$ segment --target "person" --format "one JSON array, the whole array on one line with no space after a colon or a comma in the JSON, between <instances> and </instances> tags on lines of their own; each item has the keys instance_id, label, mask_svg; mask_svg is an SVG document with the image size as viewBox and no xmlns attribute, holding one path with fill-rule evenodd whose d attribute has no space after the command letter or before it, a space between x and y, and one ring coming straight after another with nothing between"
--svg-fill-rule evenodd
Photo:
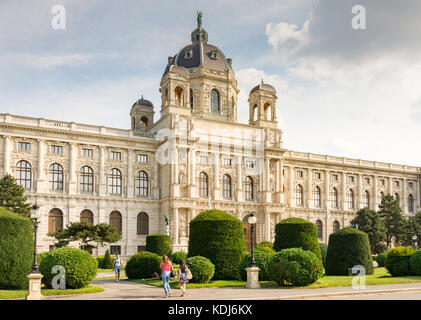
<instances>
[{"instance_id":1,"label":"person","mask_svg":"<svg viewBox=\"0 0 421 320\"><path fill-rule=\"evenodd\" d=\"M184 259L180 261L180 266L178 272L178 283L179 287L182 292L181 297L185 296L187 292L186 291L186 285L188 281L187 276L187 274L189 270Z\"/></svg>"},{"instance_id":2,"label":"person","mask_svg":"<svg viewBox=\"0 0 421 320\"><path fill-rule=\"evenodd\" d=\"M119 281L120 277L120 275L122 264L122 260L119 255L118 253L116 256L116 257L113 262L114 263L115 277L115 281Z\"/></svg>"},{"instance_id":3,"label":"person","mask_svg":"<svg viewBox=\"0 0 421 320\"><path fill-rule=\"evenodd\" d=\"M162 279L164 288L165 296L167 297L171 296L171 291L169 283L170 279L170 275L173 268L172 264L169 258L165 255L162 258L162 259L160 267L162 271Z\"/></svg>"}]
</instances>

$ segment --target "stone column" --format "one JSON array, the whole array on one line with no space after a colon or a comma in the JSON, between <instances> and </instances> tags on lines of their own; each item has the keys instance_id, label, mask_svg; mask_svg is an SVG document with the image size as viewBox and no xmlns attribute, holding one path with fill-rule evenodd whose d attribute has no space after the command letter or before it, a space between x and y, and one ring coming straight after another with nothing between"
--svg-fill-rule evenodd
<instances>
[{"instance_id":1,"label":"stone column","mask_svg":"<svg viewBox=\"0 0 421 320\"><path fill-rule=\"evenodd\" d=\"M345 206L346 200L346 196L347 198L346 191L346 182L347 176L345 172L342 172L342 192L341 205L341 209L344 210L346 209L346 204Z\"/></svg>"},{"instance_id":2,"label":"stone column","mask_svg":"<svg viewBox=\"0 0 421 320\"><path fill-rule=\"evenodd\" d=\"M38 170L38 175L36 185L36 189L37 193L43 193L46 186L45 182L44 161L44 140L39 139L38 142L38 160L37 158L38 163L37 172Z\"/></svg>"},{"instance_id":3,"label":"stone column","mask_svg":"<svg viewBox=\"0 0 421 320\"><path fill-rule=\"evenodd\" d=\"M220 154L216 153L213 155L214 167L214 183L213 187L214 189L213 196L214 200L220 200L221 198L220 188L219 173L219 155Z\"/></svg>"},{"instance_id":4,"label":"stone column","mask_svg":"<svg viewBox=\"0 0 421 320\"><path fill-rule=\"evenodd\" d=\"M289 188L288 203L289 207L292 207L292 204L293 200L292 200L294 196L294 167L290 166L292 167L289 167Z\"/></svg>"},{"instance_id":5,"label":"stone column","mask_svg":"<svg viewBox=\"0 0 421 320\"><path fill-rule=\"evenodd\" d=\"M283 169L284 171L283 162L281 158L279 161L279 169L280 175L279 179L280 187L279 185L280 191L280 201L281 203L285 203L285 195L283 190L284 180Z\"/></svg>"},{"instance_id":6,"label":"stone column","mask_svg":"<svg viewBox=\"0 0 421 320\"><path fill-rule=\"evenodd\" d=\"M266 202L271 202L272 200L271 198L272 194L270 182L270 158L266 157L264 161L264 173L263 178L264 176L263 186L264 194L263 201Z\"/></svg>"},{"instance_id":7,"label":"stone column","mask_svg":"<svg viewBox=\"0 0 421 320\"><path fill-rule=\"evenodd\" d=\"M242 177L242 158L239 156L235 156L235 161L237 181L236 186L236 199L237 201L241 201L243 200L243 196Z\"/></svg>"},{"instance_id":8,"label":"stone column","mask_svg":"<svg viewBox=\"0 0 421 320\"><path fill-rule=\"evenodd\" d=\"M420 185L421 181L415 181L415 185L416 193L414 199L414 206L415 212L417 212L421 209L420 192ZM421 240L421 239L419 240L420 242Z\"/></svg>"},{"instance_id":9,"label":"stone column","mask_svg":"<svg viewBox=\"0 0 421 320\"><path fill-rule=\"evenodd\" d=\"M69 173L68 190L68 194L75 194L76 192L76 185L77 181L75 171L75 162L76 154L75 156L76 151L76 147L74 143L70 143L69 146Z\"/></svg>"},{"instance_id":10,"label":"stone column","mask_svg":"<svg viewBox=\"0 0 421 320\"><path fill-rule=\"evenodd\" d=\"M358 204L357 208L360 209L363 207L363 203L362 198L363 194L362 185L362 181L363 179L362 174L358 174Z\"/></svg>"},{"instance_id":11,"label":"stone column","mask_svg":"<svg viewBox=\"0 0 421 320\"><path fill-rule=\"evenodd\" d=\"M191 198L195 198L199 195L197 194L196 181L196 172L195 168L196 162L196 148L192 147L187 150L189 150L188 163L188 173L190 196Z\"/></svg>"},{"instance_id":12,"label":"stone column","mask_svg":"<svg viewBox=\"0 0 421 320\"><path fill-rule=\"evenodd\" d=\"M127 190L126 195L127 198L133 198L135 194L134 189L134 181L132 165L133 161L133 150L129 149L127 151L127 181L126 186ZM150 177L148 179L152 179L156 176L154 175ZM150 190L148 190L148 195L150 195ZM149 189L149 184L148 187Z\"/></svg>"},{"instance_id":13,"label":"stone column","mask_svg":"<svg viewBox=\"0 0 421 320\"><path fill-rule=\"evenodd\" d=\"M325 173L325 200L324 198L325 209L327 209L329 210L331 206L330 203L330 171L326 170Z\"/></svg>"},{"instance_id":14,"label":"stone column","mask_svg":"<svg viewBox=\"0 0 421 320\"><path fill-rule=\"evenodd\" d=\"M388 180L388 194L393 195L393 181L392 177L389 177Z\"/></svg>"},{"instance_id":15,"label":"stone column","mask_svg":"<svg viewBox=\"0 0 421 320\"><path fill-rule=\"evenodd\" d=\"M178 246L179 242L179 225L178 212L178 208L173 208L172 223L173 230L172 231L173 242L175 246Z\"/></svg>"},{"instance_id":16,"label":"stone column","mask_svg":"<svg viewBox=\"0 0 421 320\"><path fill-rule=\"evenodd\" d=\"M4 167L3 172L4 174L8 173L11 174L10 165L10 164L11 144L9 136L4 136Z\"/></svg>"},{"instance_id":17,"label":"stone column","mask_svg":"<svg viewBox=\"0 0 421 320\"><path fill-rule=\"evenodd\" d=\"M100 145L99 154L100 152L99 161L100 162L99 169L99 196L104 196L106 193L106 182L105 163L105 156L106 158L105 151L105 147L101 146Z\"/></svg>"},{"instance_id":18,"label":"stone column","mask_svg":"<svg viewBox=\"0 0 421 320\"><path fill-rule=\"evenodd\" d=\"M271 233L270 232L271 223L270 222L270 212L266 212L265 215L265 224L266 226L265 241L271 241L270 236Z\"/></svg>"},{"instance_id":19,"label":"stone column","mask_svg":"<svg viewBox=\"0 0 421 320\"><path fill-rule=\"evenodd\" d=\"M312 191L312 179L313 173L312 169L308 168L307 173L308 177L307 178L308 182L307 191L307 197L306 201L307 205L307 208L309 208L311 207Z\"/></svg>"},{"instance_id":20,"label":"stone column","mask_svg":"<svg viewBox=\"0 0 421 320\"><path fill-rule=\"evenodd\" d=\"M373 180L373 206L373 210L377 210L378 202L378 189L377 191L378 176L376 175L374 175Z\"/></svg>"},{"instance_id":21,"label":"stone column","mask_svg":"<svg viewBox=\"0 0 421 320\"><path fill-rule=\"evenodd\" d=\"M405 177L402 182L403 183L402 190L402 213L405 214L407 213L407 196L408 198L407 191L407 180Z\"/></svg>"},{"instance_id":22,"label":"stone column","mask_svg":"<svg viewBox=\"0 0 421 320\"><path fill-rule=\"evenodd\" d=\"M152 196L156 199L160 198L159 197L159 165L155 155L154 167L153 178L153 185Z\"/></svg>"}]
</instances>

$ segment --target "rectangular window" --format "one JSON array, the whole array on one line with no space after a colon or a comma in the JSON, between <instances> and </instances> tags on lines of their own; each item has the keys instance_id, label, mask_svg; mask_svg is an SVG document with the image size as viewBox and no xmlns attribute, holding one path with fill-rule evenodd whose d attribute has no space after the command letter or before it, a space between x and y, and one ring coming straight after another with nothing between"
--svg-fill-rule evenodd
<instances>
[{"instance_id":1,"label":"rectangular window","mask_svg":"<svg viewBox=\"0 0 421 320\"><path fill-rule=\"evenodd\" d=\"M223 161L223 165L226 166L231 166L231 159L227 158L224 158Z\"/></svg>"},{"instance_id":2,"label":"rectangular window","mask_svg":"<svg viewBox=\"0 0 421 320\"><path fill-rule=\"evenodd\" d=\"M332 181L338 181L338 175L334 174L332 176Z\"/></svg>"},{"instance_id":3,"label":"rectangular window","mask_svg":"<svg viewBox=\"0 0 421 320\"><path fill-rule=\"evenodd\" d=\"M394 181L394 183L395 187L399 187L399 181Z\"/></svg>"},{"instance_id":4,"label":"rectangular window","mask_svg":"<svg viewBox=\"0 0 421 320\"><path fill-rule=\"evenodd\" d=\"M365 184L370 184L370 178L364 178Z\"/></svg>"},{"instance_id":5,"label":"rectangular window","mask_svg":"<svg viewBox=\"0 0 421 320\"><path fill-rule=\"evenodd\" d=\"M408 188L412 188L410 189L414 188L414 186L413 182L408 182Z\"/></svg>"},{"instance_id":6,"label":"rectangular window","mask_svg":"<svg viewBox=\"0 0 421 320\"><path fill-rule=\"evenodd\" d=\"M385 184L385 180L384 179L380 179L380 183L383 187Z\"/></svg>"},{"instance_id":7,"label":"rectangular window","mask_svg":"<svg viewBox=\"0 0 421 320\"><path fill-rule=\"evenodd\" d=\"M208 163L208 157L206 156L200 156L199 159L199 163L206 164Z\"/></svg>"},{"instance_id":8,"label":"rectangular window","mask_svg":"<svg viewBox=\"0 0 421 320\"><path fill-rule=\"evenodd\" d=\"M111 255L115 255L117 254L121 255L121 246L117 245L111 245L110 248L110 253Z\"/></svg>"},{"instance_id":9,"label":"rectangular window","mask_svg":"<svg viewBox=\"0 0 421 320\"><path fill-rule=\"evenodd\" d=\"M147 246L137 246L137 250L138 252L145 251L146 247Z\"/></svg>"},{"instance_id":10,"label":"rectangular window","mask_svg":"<svg viewBox=\"0 0 421 320\"><path fill-rule=\"evenodd\" d=\"M121 152L119 152L111 151L111 159L114 160L121 160Z\"/></svg>"},{"instance_id":11,"label":"rectangular window","mask_svg":"<svg viewBox=\"0 0 421 320\"><path fill-rule=\"evenodd\" d=\"M349 176L349 179L350 183L354 183L355 179L354 176Z\"/></svg>"},{"instance_id":12,"label":"rectangular window","mask_svg":"<svg viewBox=\"0 0 421 320\"><path fill-rule=\"evenodd\" d=\"M49 245L49 251L51 251L56 249L55 245Z\"/></svg>"},{"instance_id":13,"label":"rectangular window","mask_svg":"<svg viewBox=\"0 0 421 320\"><path fill-rule=\"evenodd\" d=\"M21 151L30 151L30 143L26 142L18 142L18 150Z\"/></svg>"},{"instance_id":14,"label":"rectangular window","mask_svg":"<svg viewBox=\"0 0 421 320\"><path fill-rule=\"evenodd\" d=\"M52 145L50 147L50 153L57 154L63 154L63 148L62 146Z\"/></svg>"},{"instance_id":15,"label":"rectangular window","mask_svg":"<svg viewBox=\"0 0 421 320\"><path fill-rule=\"evenodd\" d=\"M138 162L147 163L148 161L148 155L142 154L138 154L137 156L137 160Z\"/></svg>"},{"instance_id":16,"label":"rectangular window","mask_svg":"<svg viewBox=\"0 0 421 320\"><path fill-rule=\"evenodd\" d=\"M246 167L249 168L254 168L254 162L252 161L246 161Z\"/></svg>"},{"instance_id":17,"label":"rectangular window","mask_svg":"<svg viewBox=\"0 0 421 320\"><path fill-rule=\"evenodd\" d=\"M82 155L83 157L87 157L92 158L93 154L93 150L91 149L82 148Z\"/></svg>"},{"instance_id":18,"label":"rectangular window","mask_svg":"<svg viewBox=\"0 0 421 320\"><path fill-rule=\"evenodd\" d=\"M320 172L316 172L315 175L315 179L316 179L320 180L321 178L321 173Z\"/></svg>"},{"instance_id":19,"label":"rectangular window","mask_svg":"<svg viewBox=\"0 0 421 320\"><path fill-rule=\"evenodd\" d=\"M302 178L303 176L303 171L297 171L297 176L298 178Z\"/></svg>"}]
</instances>

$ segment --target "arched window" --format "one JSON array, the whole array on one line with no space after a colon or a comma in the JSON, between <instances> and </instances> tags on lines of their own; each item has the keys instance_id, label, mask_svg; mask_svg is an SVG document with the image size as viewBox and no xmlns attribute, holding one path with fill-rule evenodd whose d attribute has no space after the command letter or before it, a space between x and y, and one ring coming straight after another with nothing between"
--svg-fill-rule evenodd
<instances>
[{"instance_id":1,"label":"arched window","mask_svg":"<svg viewBox=\"0 0 421 320\"><path fill-rule=\"evenodd\" d=\"M383 201L385 200L385 194L382 192L380 192L379 196L380 204L384 202Z\"/></svg>"},{"instance_id":2,"label":"arched window","mask_svg":"<svg viewBox=\"0 0 421 320\"><path fill-rule=\"evenodd\" d=\"M370 203L369 192L367 191L365 191L363 197L363 206L367 208L370 208Z\"/></svg>"},{"instance_id":3,"label":"arched window","mask_svg":"<svg viewBox=\"0 0 421 320\"><path fill-rule=\"evenodd\" d=\"M26 189L30 189L31 187L31 167L30 163L24 160L17 162L16 169L16 182L21 186Z\"/></svg>"},{"instance_id":4,"label":"arched window","mask_svg":"<svg viewBox=\"0 0 421 320\"><path fill-rule=\"evenodd\" d=\"M409 194L408 199L408 211L410 212L414 212L414 196L411 194Z\"/></svg>"},{"instance_id":5,"label":"arched window","mask_svg":"<svg viewBox=\"0 0 421 320\"><path fill-rule=\"evenodd\" d=\"M400 206L400 197L398 193L395 193L394 196L395 199L399 206Z\"/></svg>"},{"instance_id":6,"label":"arched window","mask_svg":"<svg viewBox=\"0 0 421 320\"><path fill-rule=\"evenodd\" d=\"M315 186L313 190L313 194L314 204L315 207L321 207L321 192L319 187L317 186Z\"/></svg>"},{"instance_id":7,"label":"arched window","mask_svg":"<svg viewBox=\"0 0 421 320\"><path fill-rule=\"evenodd\" d=\"M332 207L334 208L338 208L339 204L338 203L338 195L337 190L336 188L332 188L330 193L331 203Z\"/></svg>"},{"instance_id":8,"label":"arched window","mask_svg":"<svg viewBox=\"0 0 421 320\"><path fill-rule=\"evenodd\" d=\"M303 189L301 185L297 184L295 189L295 193L296 205L299 206L303 206Z\"/></svg>"},{"instance_id":9,"label":"arched window","mask_svg":"<svg viewBox=\"0 0 421 320\"><path fill-rule=\"evenodd\" d=\"M136 193L138 196L147 197L148 195L148 189L149 181L147 173L143 171L139 171L137 174L136 181Z\"/></svg>"},{"instance_id":10,"label":"arched window","mask_svg":"<svg viewBox=\"0 0 421 320\"><path fill-rule=\"evenodd\" d=\"M146 212L140 212L137 216L137 235L148 235L149 233L149 218Z\"/></svg>"},{"instance_id":11,"label":"arched window","mask_svg":"<svg viewBox=\"0 0 421 320\"><path fill-rule=\"evenodd\" d=\"M231 199L231 179L229 175L225 174L223 177L223 198L226 199Z\"/></svg>"},{"instance_id":12,"label":"arched window","mask_svg":"<svg viewBox=\"0 0 421 320\"><path fill-rule=\"evenodd\" d=\"M193 91L194 90L190 89L190 105L191 109L194 109L194 96Z\"/></svg>"},{"instance_id":13,"label":"arched window","mask_svg":"<svg viewBox=\"0 0 421 320\"><path fill-rule=\"evenodd\" d=\"M253 108L253 120L256 121L258 120L258 107L256 103Z\"/></svg>"},{"instance_id":14,"label":"arched window","mask_svg":"<svg viewBox=\"0 0 421 320\"><path fill-rule=\"evenodd\" d=\"M53 164L49 166L49 186L50 190L63 190L63 169L61 165L56 163Z\"/></svg>"},{"instance_id":15,"label":"arched window","mask_svg":"<svg viewBox=\"0 0 421 320\"><path fill-rule=\"evenodd\" d=\"M109 181L108 185L109 187L108 192L111 194L121 194L122 178L121 171L115 168L114 168L110 170L109 175Z\"/></svg>"},{"instance_id":16,"label":"arched window","mask_svg":"<svg viewBox=\"0 0 421 320\"><path fill-rule=\"evenodd\" d=\"M112 211L110 215L110 225L116 228L117 232L122 233L122 216L120 212L116 211Z\"/></svg>"},{"instance_id":17,"label":"arched window","mask_svg":"<svg viewBox=\"0 0 421 320\"><path fill-rule=\"evenodd\" d=\"M63 214L61 210L60 209L54 208L49 212L48 219L48 233L53 233L57 231L58 230L63 228Z\"/></svg>"},{"instance_id":18,"label":"arched window","mask_svg":"<svg viewBox=\"0 0 421 320\"><path fill-rule=\"evenodd\" d=\"M348 208L351 209L355 209L355 200L354 193L352 189L349 189L347 193L348 203Z\"/></svg>"},{"instance_id":19,"label":"arched window","mask_svg":"<svg viewBox=\"0 0 421 320\"><path fill-rule=\"evenodd\" d=\"M92 224L93 224L93 214L90 210L86 209L82 211L80 215L80 221L83 222L88 222Z\"/></svg>"},{"instance_id":20,"label":"arched window","mask_svg":"<svg viewBox=\"0 0 421 320\"><path fill-rule=\"evenodd\" d=\"M220 110L220 101L219 92L217 90L213 89L211 92L211 111L214 112L219 112Z\"/></svg>"},{"instance_id":21,"label":"arched window","mask_svg":"<svg viewBox=\"0 0 421 320\"><path fill-rule=\"evenodd\" d=\"M80 191L83 192L92 192L93 190L93 171L89 166L85 166L81 168L80 173Z\"/></svg>"},{"instance_id":22,"label":"arched window","mask_svg":"<svg viewBox=\"0 0 421 320\"><path fill-rule=\"evenodd\" d=\"M249 201L254 199L253 185L253 181L251 177L249 176L248 175L245 179L244 185L245 199L245 200L249 200Z\"/></svg>"},{"instance_id":23,"label":"arched window","mask_svg":"<svg viewBox=\"0 0 421 320\"><path fill-rule=\"evenodd\" d=\"M200 172L199 175L198 183L199 187L199 195L204 198L208 197L208 177L206 173L202 172Z\"/></svg>"},{"instance_id":24,"label":"arched window","mask_svg":"<svg viewBox=\"0 0 421 320\"><path fill-rule=\"evenodd\" d=\"M272 120L271 107L270 103L266 102L264 105L264 112L265 120Z\"/></svg>"},{"instance_id":25,"label":"arched window","mask_svg":"<svg viewBox=\"0 0 421 320\"><path fill-rule=\"evenodd\" d=\"M183 106L184 105L183 88L182 88L179 86L178 85L175 89L176 102L179 106Z\"/></svg>"},{"instance_id":26,"label":"arched window","mask_svg":"<svg viewBox=\"0 0 421 320\"><path fill-rule=\"evenodd\" d=\"M148 129L148 121L149 121L147 117L146 116L142 116L144 117L141 117L140 122L141 120L141 129L146 130Z\"/></svg>"},{"instance_id":27,"label":"arched window","mask_svg":"<svg viewBox=\"0 0 421 320\"><path fill-rule=\"evenodd\" d=\"M316 223L317 233L317 237L318 239L322 239L323 237L323 224L321 220L317 220Z\"/></svg>"},{"instance_id":28,"label":"arched window","mask_svg":"<svg viewBox=\"0 0 421 320\"><path fill-rule=\"evenodd\" d=\"M333 232L337 232L340 228L340 224L339 222L335 220L333 223Z\"/></svg>"}]
</instances>

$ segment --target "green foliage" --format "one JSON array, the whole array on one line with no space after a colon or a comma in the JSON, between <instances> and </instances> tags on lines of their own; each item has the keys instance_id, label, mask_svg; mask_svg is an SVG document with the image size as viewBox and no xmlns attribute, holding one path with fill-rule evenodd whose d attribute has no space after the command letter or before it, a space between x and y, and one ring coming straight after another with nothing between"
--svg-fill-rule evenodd
<instances>
[{"instance_id":1,"label":"green foliage","mask_svg":"<svg viewBox=\"0 0 421 320\"><path fill-rule=\"evenodd\" d=\"M386 260L385 264L387 269L392 276L404 276L412 274L411 270L410 259L412 255L415 251L412 247L394 247L389 250L386 255Z\"/></svg>"},{"instance_id":2,"label":"green foliage","mask_svg":"<svg viewBox=\"0 0 421 320\"><path fill-rule=\"evenodd\" d=\"M274 254L277 252L273 249L273 243L268 241L264 241L260 243L255 247L255 250L259 250Z\"/></svg>"},{"instance_id":3,"label":"green foliage","mask_svg":"<svg viewBox=\"0 0 421 320\"><path fill-rule=\"evenodd\" d=\"M206 283L210 281L214 275L215 271L215 265L208 259L204 257L200 256L189 257L186 261L188 267L192 274L192 278L189 282L202 283Z\"/></svg>"},{"instance_id":4,"label":"green foliage","mask_svg":"<svg viewBox=\"0 0 421 320\"><path fill-rule=\"evenodd\" d=\"M374 271L368 235L363 232L350 227L346 227L330 235L328 249L326 259L326 275L348 275L348 269L360 264L365 267L366 273L367 275L371 275Z\"/></svg>"},{"instance_id":5,"label":"green foliage","mask_svg":"<svg viewBox=\"0 0 421 320\"><path fill-rule=\"evenodd\" d=\"M107 249L104 256L102 260L102 263L101 268L104 269L112 269L114 266L113 261L115 260L111 257L110 253L111 252Z\"/></svg>"},{"instance_id":6,"label":"green foliage","mask_svg":"<svg viewBox=\"0 0 421 320\"><path fill-rule=\"evenodd\" d=\"M378 264L378 267L384 267L386 262L386 254L387 253L384 252L380 253L376 256L374 258L374 262L375 260Z\"/></svg>"},{"instance_id":7,"label":"green foliage","mask_svg":"<svg viewBox=\"0 0 421 320\"><path fill-rule=\"evenodd\" d=\"M47 288L52 288L52 280L58 273L52 273L53 266L60 265L65 267L66 289L77 289L85 287L95 279L97 272L97 261L90 254L83 250L76 248L66 247L64 248L59 248L49 252L43 258L40 264L39 269L43 276L42 281Z\"/></svg>"},{"instance_id":8,"label":"green foliage","mask_svg":"<svg viewBox=\"0 0 421 320\"><path fill-rule=\"evenodd\" d=\"M412 255L410 259L410 264L411 270L415 275L420 276L421 276L421 250L416 250Z\"/></svg>"},{"instance_id":9,"label":"green foliage","mask_svg":"<svg viewBox=\"0 0 421 320\"><path fill-rule=\"evenodd\" d=\"M171 241L169 236L164 234L151 234L153 235L148 235L146 238L146 246L145 251L155 253L161 256L165 255L169 257L171 256L172 249L171 246Z\"/></svg>"},{"instance_id":10,"label":"green foliage","mask_svg":"<svg viewBox=\"0 0 421 320\"><path fill-rule=\"evenodd\" d=\"M386 251L386 228L384 223L382 219L379 214L375 211L371 210L367 208L363 208L357 212L357 214L351 222L351 226L363 232L367 233L369 239L371 250L373 254L377 254Z\"/></svg>"},{"instance_id":11,"label":"green foliage","mask_svg":"<svg viewBox=\"0 0 421 320\"><path fill-rule=\"evenodd\" d=\"M181 252L182 251L178 252L174 252L171 257L172 262L176 264L180 264L181 260L186 260L187 258L187 254L185 252Z\"/></svg>"},{"instance_id":12,"label":"green foliage","mask_svg":"<svg viewBox=\"0 0 421 320\"><path fill-rule=\"evenodd\" d=\"M270 281L269 274L268 265L270 260L275 253L268 252L264 250L260 249L255 251L255 259L256 265L260 268L259 275L259 281ZM247 280L247 273L245 269L251 266L251 252L241 260L241 261L238 267L240 276L242 280ZM267 247L263 247L266 249L268 249L273 250Z\"/></svg>"},{"instance_id":13,"label":"green foliage","mask_svg":"<svg viewBox=\"0 0 421 320\"><path fill-rule=\"evenodd\" d=\"M104 256L100 256L96 257L96 258L99 270L100 269L104 269L103 266L103 262Z\"/></svg>"},{"instance_id":14,"label":"green foliage","mask_svg":"<svg viewBox=\"0 0 421 320\"><path fill-rule=\"evenodd\" d=\"M215 266L215 272L214 279L218 280L231 279L239 279L238 266L242 258L244 250L246 252L246 246L242 222L234 217L225 212L217 210L208 210L200 214L190 222L189 247L188 257L197 256L202 256L208 258Z\"/></svg>"},{"instance_id":15,"label":"green foliage","mask_svg":"<svg viewBox=\"0 0 421 320\"><path fill-rule=\"evenodd\" d=\"M62 247L67 246L70 242L75 241L79 241L85 250L87 250L98 247L98 244L102 246L108 243L114 243L118 241L122 238L121 234L117 232L116 228L106 223L102 223L95 225L85 221L80 222L72 222L68 225L66 229L60 229L53 233L48 233L49 236L55 237L58 242L56 243L56 247ZM90 244L95 241L96 245Z\"/></svg>"},{"instance_id":16,"label":"green foliage","mask_svg":"<svg viewBox=\"0 0 421 320\"><path fill-rule=\"evenodd\" d=\"M0 180L0 206L12 212L23 215L29 218L31 210L31 204L26 202L27 198L24 194L25 189L21 186L17 184L13 176L7 173Z\"/></svg>"},{"instance_id":17,"label":"green foliage","mask_svg":"<svg viewBox=\"0 0 421 320\"><path fill-rule=\"evenodd\" d=\"M306 220L300 218L296 218L292 217L284 220L278 223L275 228L275 235L274 250L278 252L284 249L291 248L300 248L311 251L320 259L322 259L319 244L317 238L317 232L316 225Z\"/></svg>"},{"instance_id":18,"label":"green foliage","mask_svg":"<svg viewBox=\"0 0 421 320\"><path fill-rule=\"evenodd\" d=\"M126 274L129 279L139 279L152 278L155 273L160 273L160 268L161 258L158 254L146 251L142 251L135 254L129 259L126 265Z\"/></svg>"},{"instance_id":19,"label":"green foliage","mask_svg":"<svg viewBox=\"0 0 421 320\"><path fill-rule=\"evenodd\" d=\"M304 286L316 282L324 273L324 269L320 258L310 251L305 251L300 248L292 248L288 249L284 249L273 256L269 262L269 275L271 279L281 286L285 286L289 285L296 286Z\"/></svg>"},{"instance_id":20,"label":"green foliage","mask_svg":"<svg viewBox=\"0 0 421 320\"><path fill-rule=\"evenodd\" d=\"M261 247L257 247L256 246L255 251L263 251L268 253L275 254L276 252L275 250L269 247L265 246L259 246Z\"/></svg>"},{"instance_id":21,"label":"green foliage","mask_svg":"<svg viewBox=\"0 0 421 320\"><path fill-rule=\"evenodd\" d=\"M392 195L388 194L379 206L379 214L383 221L386 228L386 240L387 248L391 248L392 240L395 239L399 243L404 242L407 234L406 227L405 219L402 214L402 211L396 199Z\"/></svg>"},{"instance_id":22,"label":"green foliage","mask_svg":"<svg viewBox=\"0 0 421 320\"><path fill-rule=\"evenodd\" d=\"M42 260L48 253L48 251L44 252L42 252L37 254L37 263L39 266Z\"/></svg>"},{"instance_id":23,"label":"green foliage","mask_svg":"<svg viewBox=\"0 0 421 320\"><path fill-rule=\"evenodd\" d=\"M326 267L326 259L328 247L328 245L323 243L319 243L319 245L321 253L323 266Z\"/></svg>"},{"instance_id":24,"label":"green foliage","mask_svg":"<svg viewBox=\"0 0 421 320\"><path fill-rule=\"evenodd\" d=\"M23 289L28 287L28 280L27 275L32 271L34 243L32 222L29 219L11 212L3 208L0 208L0 289Z\"/></svg>"},{"instance_id":25,"label":"green foliage","mask_svg":"<svg viewBox=\"0 0 421 320\"><path fill-rule=\"evenodd\" d=\"M405 226L405 236L403 237L402 244L406 246L411 246L415 248L420 248L421 238L421 212L417 212L414 216L410 216L406 221ZM414 241L413 237L414 235L418 237Z\"/></svg>"}]
</instances>

